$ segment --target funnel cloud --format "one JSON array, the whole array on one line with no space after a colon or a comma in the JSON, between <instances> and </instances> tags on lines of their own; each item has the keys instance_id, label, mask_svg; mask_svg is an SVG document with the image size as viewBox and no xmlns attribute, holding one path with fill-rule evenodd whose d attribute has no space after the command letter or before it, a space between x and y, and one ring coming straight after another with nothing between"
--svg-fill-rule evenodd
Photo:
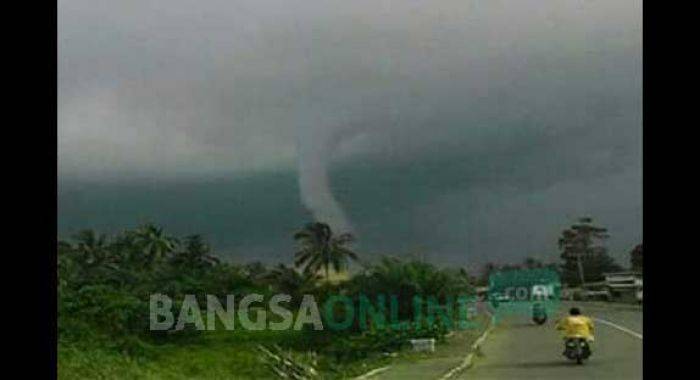
<instances>
[{"instance_id":1,"label":"funnel cloud","mask_svg":"<svg viewBox=\"0 0 700 380\"><path fill-rule=\"evenodd\" d=\"M437 2L417 0L273 0L262 2L255 0L143 0L139 1L59 0L58 5L58 135L59 223L63 233L94 226L117 230L147 218L183 233L211 233L214 246L228 252L254 252L264 258L287 254L290 232L312 219L329 223L336 230L356 233L360 250L391 253L430 251L438 261L458 262L539 255L556 258L556 237L563 227L585 213L610 228L610 248L618 258L641 241L642 73L642 0L450 0Z\"/></svg>"}]
</instances>

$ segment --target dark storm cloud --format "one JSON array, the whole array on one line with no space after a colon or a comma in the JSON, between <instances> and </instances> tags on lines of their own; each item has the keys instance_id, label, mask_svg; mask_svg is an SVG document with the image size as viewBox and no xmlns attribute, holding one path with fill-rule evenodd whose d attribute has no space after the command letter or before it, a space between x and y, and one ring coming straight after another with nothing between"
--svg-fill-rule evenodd
<instances>
[{"instance_id":1,"label":"dark storm cloud","mask_svg":"<svg viewBox=\"0 0 700 380\"><path fill-rule=\"evenodd\" d=\"M400 243L402 235L440 221L442 228L419 236L444 253L466 245L479 252L495 244L503 255L518 251L525 240L475 243L486 236L473 216L485 207L492 207L491 226L498 225L500 210L517 210L543 222L542 230L555 229L578 214L596 211L618 216L610 218L626 236L618 242L620 250L640 237L641 169L641 2L629 0L599 1L320 1L69 1L59 1L59 174L65 178L187 177L226 173L231 176L297 170L299 140L313 151L325 143L318 138L329 133L339 142L336 150L316 152L329 161L334 193L358 230L371 235L370 226L380 220L397 224L390 245ZM385 204L394 211L372 210L373 198L390 198L399 185L411 187ZM380 175L393 179L376 186L370 182ZM540 199L547 215L537 212L535 199ZM511 225L503 234L518 235ZM532 246L542 247L542 236ZM397 218L414 218L410 224Z\"/></svg>"},{"instance_id":2,"label":"dark storm cloud","mask_svg":"<svg viewBox=\"0 0 700 380\"><path fill-rule=\"evenodd\" d=\"M513 135L515 141L523 127L536 134L578 127L593 127L599 118L622 112L640 112L628 105L640 98L640 25L638 3L625 1L442 2L360 2L124 1L59 1L59 83L60 87L59 138L62 167L71 173L93 169L109 173L111 165L133 170L167 171L196 162L219 170L292 164L298 127L333 128L342 123L356 123L372 135L347 148L351 152L392 151L399 156L449 141L483 147L480 139L489 134ZM94 143L106 147L112 161L104 160L104 149L94 149Z\"/></svg>"}]
</instances>

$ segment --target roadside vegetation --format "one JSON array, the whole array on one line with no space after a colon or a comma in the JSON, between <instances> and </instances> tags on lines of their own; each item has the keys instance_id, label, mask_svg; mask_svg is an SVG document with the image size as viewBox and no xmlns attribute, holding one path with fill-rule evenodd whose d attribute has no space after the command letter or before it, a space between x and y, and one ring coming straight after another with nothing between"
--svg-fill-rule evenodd
<instances>
[{"instance_id":1,"label":"roadside vegetation","mask_svg":"<svg viewBox=\"0 0 700 380\"><path fill-rule=\"evenodd\" d=\"M393 360L405 349L409 339L430 337L442 341L448 331L440 322L413 324L400 331L363 328L357 317L347 329L314 331L309 324L301 330L270 331L249 331L241 328L237 320L233 330L200 331L189 325L183 330L149 331L149 296L156 293L165 294L173 299L173 314L177 317L184 296L192 293L206 310L206 295L214 295L226 306L226 295L233 294L237 300L250 293L263 294L266 298L282 292L293 296L289 310L295 310L304 294L313 294L319 306L331 295L346 295L356 304L361 293L373 300L380 294L399 294L401 321L411 321L413 310L408 305L414 295L433 295L444 298L449 294L467 294L471 292L470 278L465 272L441 269L427 263L386 257L373 264L358 263L360 269L343 281L333 280L332 273L344 272L350 261L359 261L359 255L351 250L352 235L334 235L325 223L311 223L292 236L297 244L294 268L283 264L267 266L260 263L236 264L224 261L215 254L201 236L172 237L156 225L148 224L110 236L87 230L58 243L59 378L65 378L219 378L270 378L275 376L274 355L314 369L320 378L343 378L356 375ZM342 309L335 315L342 317Z\"/></svg>"},{"instance_id":2,"label":"roadside vegetation","mask_svg":"<svg viewBox=\"0 0 700 380\"><path fill-rule=\"evenodd\" d=\"M583 219L562 233L560 241L562 263L545 263L533 258L509 265L486 264L480 276L472 276L461 268L440 268L421 260L381 256L369 263L352 249L353 235L335 233L325 223L310 223L289 237L292 266L281 264L267 266L259 262L231 263L217 255L200 235L173 237L157 225L147 224L111 236L87 230L58 242L58 357L59 379L128 378L168 379L199 378L259 379L280 377L337 379L353 377L389 363L416 360L422 357L407 350L411 338L435 338L440 346L450 331L441 319L416 321L411 302L414 296L433 296L442 304L452 295L474 295L476 287L486 285L491 272L505 269L549 267L558 270L565 282L575 285L600 278L603 272L621 268L608 255L601 242L607 237L605 229L594 226L590 219ZM156 293L168 295L173 300L172 313L178 315L185 295L195 295L202 310L206 310L206 295L214 295L226 306L226 295L233 295L237 301L247 294L258 293L268 299L275 294L289 294L292 298L287 308L295 313L304 294L313 295L319 307L332 295L346 295L356 307L362 294L372 301L381 295L398 295L398 319L406 325L400 329L376 329L371 322L356 319L345 329L316 331L309 324L303 329L248 331L236 320L234 329L197 330L191 323L183 330L150 331L149 326L149 297ZM641 244L631 252L632 266L641 269L641 248ZM333 318L342 320L346 310L335 308ZM474 330L456 339L479 335ZM349 275L347 269L351 262L357 263Z\"/></svg>"}]
</instances>

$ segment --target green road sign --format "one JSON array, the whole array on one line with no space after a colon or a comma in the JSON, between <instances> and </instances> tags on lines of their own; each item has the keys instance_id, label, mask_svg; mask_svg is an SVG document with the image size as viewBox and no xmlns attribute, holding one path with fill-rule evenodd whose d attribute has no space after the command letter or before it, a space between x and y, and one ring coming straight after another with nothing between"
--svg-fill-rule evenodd
<instances>
[{"instance_id":1,"label":"green road sign","mask_svg":"<svg viewBox=\"0 0 700 380\"><path fill-rule=\"evenodd\" d=\"M539 307L549 314L554 313L559 306L561 287L560 277L556 271L550 268L536 268L534 269L516 269L496 271L489 276L489 300L496 319L508 314L515 314L528 316L532 314L533 308Z\"/></svg>"}]
</instances>

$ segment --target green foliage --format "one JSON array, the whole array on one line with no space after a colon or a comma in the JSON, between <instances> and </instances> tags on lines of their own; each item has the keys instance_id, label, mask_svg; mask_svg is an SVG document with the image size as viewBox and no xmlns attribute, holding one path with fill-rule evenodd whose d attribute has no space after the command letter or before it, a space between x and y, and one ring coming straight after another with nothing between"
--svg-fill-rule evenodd
<instances>
[{"instance_id":1,"label":"green foliage","mask_svg":"<svg viewBox=\"0 0 700 380\"><path fill-rule=\"evenodd\" d=\"M414 260L404 261L394 258L382 258L379 263L367 266L347 282L340 285L325 284L316 290L316 296L322 305L331 295L344 294L350 297L355 314L353 324L350 329L338 331L328 329L321 332L310 332L329 355L335 358L338 363L380 358L384 353L396 352L406 348L410 339L421 338L434 338L441 341L448 332L448 326L438 317L431 322L426 318L417 318L414 314L414 297L425 297L432 296L440 303L444 303L451 297L470 294L472 290L469 278L464 271L440 269L430 264ZM360 296L365 297L383 313L385 323L376 326L368 321L366 326L360 326ZM393 325L389 305L391 296L396 296L398 308L398 322ZM334 309L334 321L343 320L345 308ZM384 296L385 306L383 312L377 303L379 295Z\"/></svg>"},{"instance_id":2,"label":"green foliage","mask_svg":"<svg viewBox=\"0 0 700 380\"><path fill-rule=\"evenodd\" d=\"M194 340L186 341L180 339L156 345L144 344L143 352L127 355L110 347L103 342L81 342L81 344L69 344L59 341L58 354L59 379L233 379L267 379L271 377L268 369L260 364L260 354L256 349L257 344L278 345L286 349L290 346L301 346L305 345L303 335L296 331L251 331L239 330L229 331L222 330L206 333Z\"/></svg>"},{"instance_id":3,"label":"green foliage","mask_svg":"<svg viewBox=\"0 0 700 380\"><path fill-rule=\"evenodd\" d=\"M333 268L337 272L345 268L348 260L357 260L357 255L347 247L354 239L352 235L346 233L338 235L334 235L329 225L325 223L316 222L307 224L304 228L293 235L294 239L299 243L300 247L295 256L295 266L304 268L305 272L316 274L323 268L326 280L329 281L329 268Z\"/></svg>"},{"instance_id":4,"label":"green foliage","mask_svg":"<svg viewBox=\"0 0 700 380\"><path fill-rule=\"evenodd\" d=\"M577 286L587 281L598 281L602 279L605 272L618 271L622 269L607 253L607 249L603 243L609 236L606 228L596 226L591 218L583 217L575 224L563 231L558 243L561 253L562 264L561 268L563 281L573 286Z\"/></svg>"},{"instance_id":5,"label":"green foliage","mask_svg":"<svg viewBox=\"0 0 700 380\"><path fill-rule=\"evenodd\" d=\"M303 294L313 294L320 305L333 294L348 295L356 307L360 293L374 301L379 294L399 296L400 319L408 321L413 317L412 298L417 295L437 296L442 302L446 296L471 292L469 279L464 271L439 269L427 263L386 258L375 265L370 265L349 281L335 284L326 281L319 284L318 270L343 269L349 259L355 260L358 256L346 247L353 240L350 235L334 235L326 225L315 223L294 235L301 248L296 258L303 271L281 264L271 268L256 262L244 266L220 261L200 235L193 235L180 239L170 236L161 228L148 224L110 236L87 230L58 243L58 289L59 373L61 378L172 378L195 377L206 371L216 378L266 378L271 374L259 362L258 344L277 345L296 361L312 351L319 352L318 370L332 378L355 376L364 370L363 364L385 360L384 353L403 350L409 339L431 337L441 340L448 331L444 325L423 320L400 329L361 329L356 320L348 331L315 331L309 326L304 331L197 331L191 327L179 332L149 330L149 299L151 294L166 294L173 299L172 312L178 316L184 295L193 294L203 303L207 294L218 296L225 303L225 295L233 294L238 300L244 295L254 292L268 296L274 293L292 294L292 306L297 305ZM199 353L196 358L191 356L191 350Z\"/></svg>"},{"instance_id":6,"label":"green foliage","mask_svg":"<svg viewBox=\"0 0 700 380\"><path fill-rule=\"evenodd\" d=\"M416 260L403 261L397 258L385 257L380 260L378 264L366 266L363 272L353 277L349 284L350 292L354 294L363 294L371 299L375 299L380 294L387 296L395 294L398 298L399 319L414 320L413 298L417 296L434 296L440 301L445 301L448 296L464 295L471 294L473 290L469 276L463 271L457 270L439 269L431 264Z\"/></svg>"},{"instance_id":7,"label":"green foliage","mask_svg":"<svg viewBox=\"0 0 700 380\"><path fill-rule=\"evenodd\" d=\"M186 237L182 246L177 239L168 235L160 228L147 224L111 237L88 230L79 232L72 240L59 242L58 261L58 314L59 340L63 342L80 342L100 340L124 352L140 352L145 343L161 343L165 340L175 340L197 334L196 330L175 334L149 331L149 298L151 294L162 293L173 298L173 311L177 316L184 294L194 294L203 301L206 294L224 296L231 293L246 294L252 291L263 292L262 285L254 283L241 268L227 263L220 263L210 252L209 248L199 235Z\"/></svg>"},{"instance_id":8,"label":"green foliage","mask_svg":"<svg viewBox=\"0 0 700 380\"><path fill-rule=\"evenodd\" d=\"M210 248L201 235L192 235L185 238L184 249L174 253L171 259L171 263L178 268L188 270L196 270L201 271L220 263L220 260L214 256L210 254Z\"/></svg>"},{"instance_id":9,"label":"green foliage","mask_svg":"<svg viewBox=\"0 0 700 380\"><path fill-rule=\"evenodd\" d=\"M62 299L60 312L68 316L80 315L81 319L92 323L98 331L112 334L117 337L127 335L135 331L144 331L148 328L147 321L143 316L148 315L148 304L143 302L137 297L121 289L116 289L107 285L95 284L97 285L88 285L67 294Z\"/></svg>"},{"instance_id":10,"label":"green foliage","mask_svg":"<svg viewBox=\"0 0 700 380\"><path fill-rule=\"evenodd\" d=\"M413 322L407 322L403 324L380 329L371 329L358 334L346 334L340 333L335 335L325 350L338 363L358 361L381 358L390 353L395 353L410 347L410 340L432 338L442 342L449 330L439 319L434 323L429 323L425 320Z\"/></svg>"},{"instance_id":11,"label":"green foliage","mask_svg":"<svg viewBox=\"0 0 700 380\"><path fill-rule=\"evenodd\" d=\"M321 277L316 274L308 272L299 272L293 268L286 266L283 264L279 264L267 272L262 278L264 282L271 286L281 293L292 295L292 304L297 306L304 294L312 294L317 293L317 284Z\"/></svg>"}]
</instances>

